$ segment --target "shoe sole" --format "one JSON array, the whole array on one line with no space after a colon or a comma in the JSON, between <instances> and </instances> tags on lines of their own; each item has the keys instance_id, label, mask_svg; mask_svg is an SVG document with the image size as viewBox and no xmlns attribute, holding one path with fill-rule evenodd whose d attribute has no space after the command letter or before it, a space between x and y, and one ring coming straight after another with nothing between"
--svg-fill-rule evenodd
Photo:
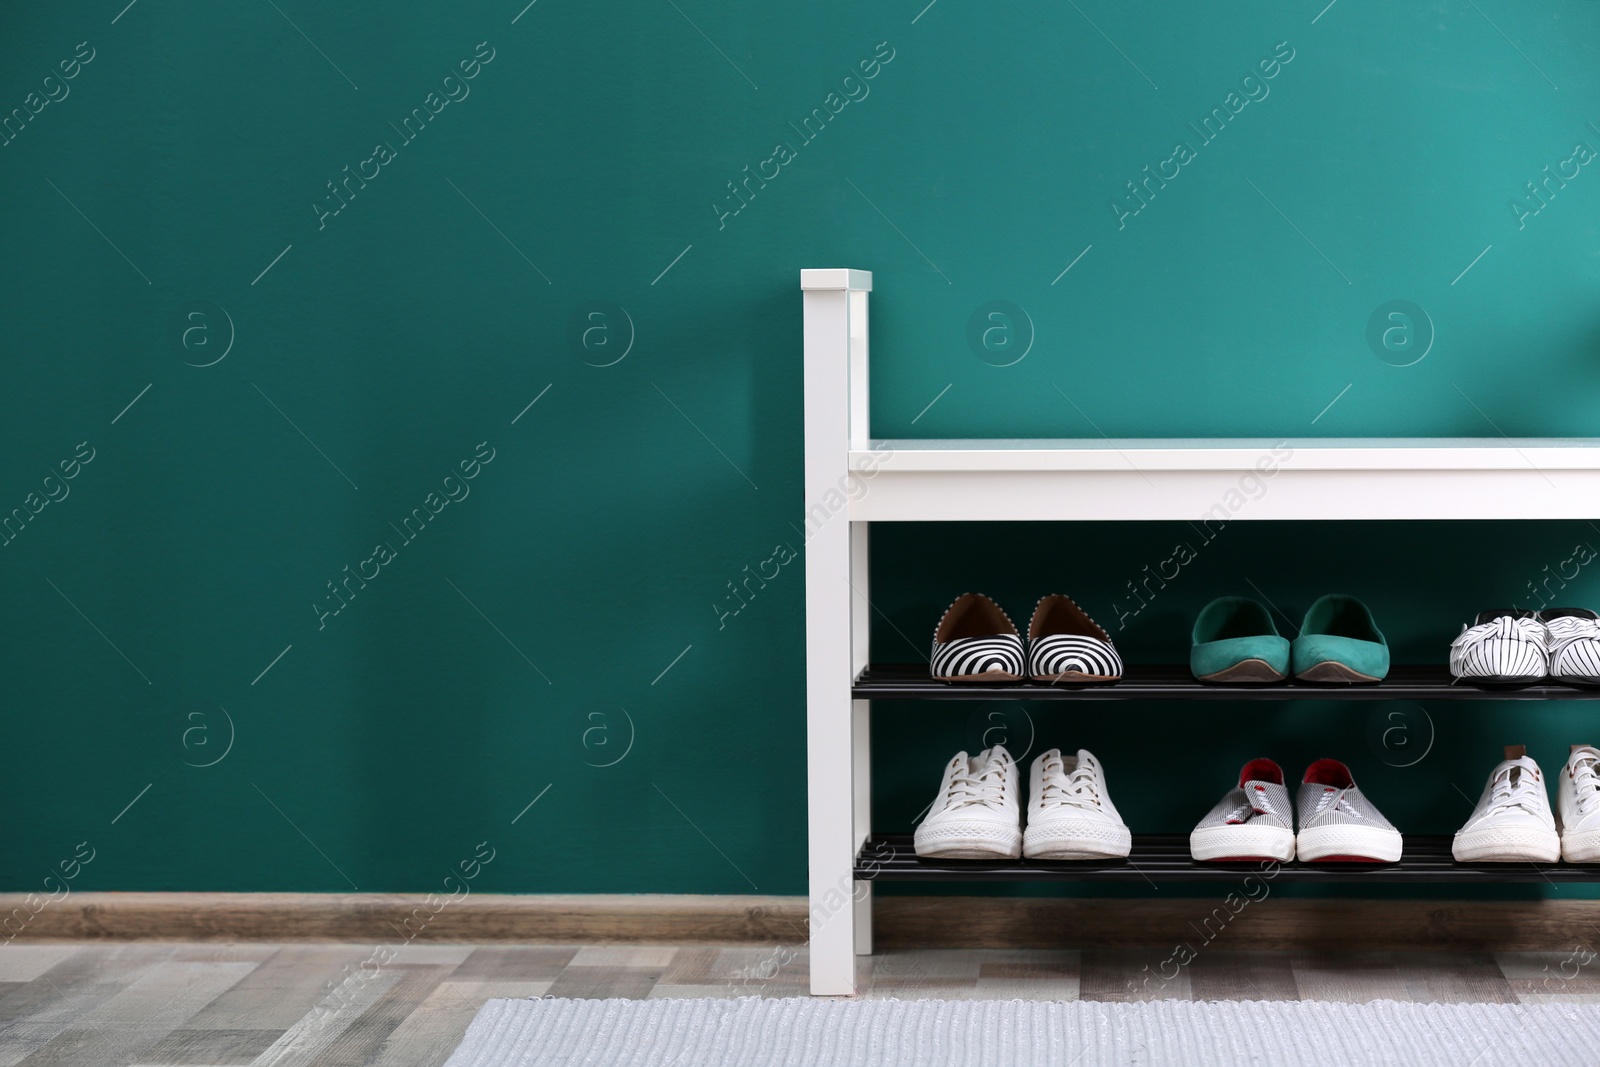
<instances>
[{"instance_id":1,"label":"shoe sole","mask_svg":"<svg viewBox=\"0 0 1600 1067\"><path fill-rule=\"evenodd\" d=\"M1326 661L1316 664L1296 674L1298 680L1320 683L1357 684L1371 684L1381 682L1381 678L1360 673L1345 665L1336 661Z\"/></svg>"},{"instance_id":2,"label":"shoe sole","mask_svg":"<svg viewBox=\"0 0 1600 1067\"><path fill-rule=\"evenodd\" d=\"M931 676L935 682L950 683L983 684L988 683L1018 683L1024 680L1023 676L1007 672L992 671L973 675L949 676Z\"/></svg>"},{"instance_id":3,"label":"shoe sole","mask_svg":"<svg viewBox=\"0 0 1600 1067\"><path fill-rule=\"evenodd\" d=\"M1452 846L1453 857L1459 862L1535 862L1554 863L1561 857L1562 843L1557 832L1523 828L1487 827L1456 834Z\"/></svg>"},{"instance_id":4,"label":"shoe sole","mask_svg":"<svg viewBox=\"0 0 1600 1067\"><path fill-rule=\"evenodd\" d=\"M1241 661L1223 670L1203 676L1196 676L1197 680L1206 683L1239 684L1269 684L1283 682L1287 676L1274 668L1264 660L1254 658Z\"/></svg>"},{"instance_id":5,"label":"shoe sole","mask_svg":"<svg viewBox=\"0 0 1600 1067\"><path fill-rule=\"evenodd\" d=\"M1020 858L1022 851L1022 831L1019 827L975 825L969 824L929 828L919 828L914 835L914 851L918 857L952 859L976 859L987 860Z\"/></svg>"},{"instance_id":6,"label":"shoe sole","mask_svg":"<svg viewBox=\"0 0 1600 1067\"><path fill-rule=\"evenodd\" d=\"M1561 857L1569 863L1593 863L1600 862L1600 830L1565 832L1561 835Z\"/></svg>"},{"instance_id":7,"label":"shoe sole","mask_svg":"<svg viewBox=\"0 0 1600 1067\"><path fill-rule=\"evenodd\" d=\"M1455 676L1455 680L1471 684L1489 687L1520 688L1559 680L1542 675L1538 676L1501 676L1497 675L1481 676L1472 676Z\"/></svg>"},{"instance_id":8,"label":"shoe sole","mask_svg":"<svg viewBox=\"0 0 1600 1067\"><path fill-rule=\"evenodd\" d=\"M1191 857L1198 862L1251 862L1267 860L1286 862L1295 859L1296 841L1294 833L1288 829L1267 826L1227 825L1195 829L1190 836Z\"/></svg>"},{"instance_id":9,"label":"shoe sole","mask_svg":"<svg viewBox=\"0 0 1600 1067\"><path fill-rule=\"evenodd\" d=\"M1562 675L1562 676L1553 675L1546 679L1539 680L1580 688L1593 688L1600 687L1600 677Z\"/></svg>"},{"instance_id":10,"label":"shoe sole","mask_svg":"<svg viewBox=\"0 0 1600 1067\"><path fill-rule=\"evenodd\" d=\"M1125 826L1098 826L1082 823L1057 825L1041 824L1037 829L1030 825L1024 835L1023 854L1026 858L1040 860L1086 860L1127 858L1131 851L1131 831Z\"/></svg>"},{"instance_id":11,"label":"shoe sole","mask_svg":"<svg viewBox=\"0 0 1600 1067\"><path fill-rule=\"evenodd\" d=\"M1297 834L1296 848L1299 859L1304 862L1391 863L1400 860L1404 841L1399 833L1365 826L1337 825L1304 829Z\"/></svg>"},{"instance_id":12,"label":"shoe sole","mask_svg":"<svg viewBox=\"0 0 1600 1067\"><path fill-rule=\"evenodd\" d=\"M1063 683L1104 684L1117 682L1121 680L1121 676L1101 676L1085 674L1073 671L1050 675L1031 675L1031 681L1048 684Z\"/></svg>"}]
</instances>

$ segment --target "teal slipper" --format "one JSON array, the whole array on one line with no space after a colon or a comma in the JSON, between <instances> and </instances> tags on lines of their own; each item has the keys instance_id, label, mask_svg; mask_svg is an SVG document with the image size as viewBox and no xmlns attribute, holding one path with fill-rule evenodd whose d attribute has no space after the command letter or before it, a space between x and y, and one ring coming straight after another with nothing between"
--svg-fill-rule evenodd
<instances>
[{"instance_id":1,"label":"teal slipper","mask_svg":"<svg viewBox=\"0 0 1600 1067\"><path fill-rule=\"evenodd\" d=\"M1290 665L1290 643L1279 634L1267 609L1255 601L1242 597L1228 596L1213 600L1198 615L1192 631L1191 672L1202 682L1237 684L1264 684L1284 681Z\"/></svg>"},{"instance_id":2,"label":"teal slipper","mask_svg":"<svg viewBox=\"0 0 1600 1067\"><path fill-rule=\"evenodd\" d=\"M1328 683L1376 683L1386 676L1390 663L1390 654L1383 634L1378 629L1368 608L1358 598L1330 593L1314 602L1306 613L1300 635L1292 642L1292 664L1295 677L1306 681Z\"/></svg>"}]
</instances>

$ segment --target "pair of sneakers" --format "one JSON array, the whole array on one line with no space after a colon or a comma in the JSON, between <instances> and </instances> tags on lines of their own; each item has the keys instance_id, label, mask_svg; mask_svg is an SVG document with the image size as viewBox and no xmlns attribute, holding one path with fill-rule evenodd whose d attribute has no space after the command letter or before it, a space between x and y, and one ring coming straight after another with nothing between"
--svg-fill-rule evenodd
<instances>
[{"instance_id":1,"label":"pair of sneakers","mask_svg":"<svg viewBox=\"0 0 1600 1067\"><path fill-rule=\"evenodd\" d=\"M1286 862L1297 857L1306 862L1395 862L1401 858L1402 835L1357 788L1348 767L1334 759L1319 759L1309 766L1300 785L1296 804L1292 804L1281 768L1271 759L1255 759L1243 766L1238 783L1197 825L1190 836L1191 856L1198 861L1238 862L1271 860ZM1293 829L1296 809L1299 815L1299 831Z\"/></svg>"},{"instance_id":2,"label":"pair of sneakers","mask_svg":"<svg viewBox=\"0 0 1600 1067\"><path fill-rule=\"evenodd\" d=\"M1094 755L1080 748L1074 757L1052 748L1036 757L1031 766L1026 828L1022 825L1020 784L1015 760L1001 744L971 755L961 751L946 766L938 795L914 835L915 852L920 857L958 859L1017 859L1072 860L1126 858L1131 850L1131 834L1110 799L1103 770Z\"/></svg>"},{"instance_id":3,"label":"pair of sneakers","mask_svg":"<svg viewBox=\"0 0 1600 1067\"><path fill-rule=\"evenodd\" d=\"M1067 595L1047 595L1038 601L1029 625L1027 645L1007 614L989 596L967 592L953 602L937 625L929 662L933 680L950 683L984 683L1032 681L1050 683L1111 683L1120 680L1124 667L1108 633Z\"/></svg>"},{"instance_id":4,"label":"pair of sneakers","mask_svg":"<svg viewBox=\"0 0 1600 1067\"><path fill-rule=\"evenodd\" d=\"M1472 816L1454 838L1452 852L1457 862L1554 862L1560 858L1575 863L1600 863L1600 749L1585 744L1573 746L1558 783L1557 812L1552 812L1545 781L1536 762L1526 755L1524 746L1507 746L1504 759L1491 773Z\"/></svg>"},{"instance_id":5,"label":"pair of sneakers","mask_svg":"<svg viewBox=\"0 0 1600 1067\"><path fill-rule=\"evenodd\" d=\"M1555 608L1536 611L1521 609L1497 609L1481 612L1451 645L1449 662L1452 675L1459 680L1491 684L1531 684L1545 681L1584 686L1600 686L1600 616L1586 608Z\"/></svg>"}]
</instances>

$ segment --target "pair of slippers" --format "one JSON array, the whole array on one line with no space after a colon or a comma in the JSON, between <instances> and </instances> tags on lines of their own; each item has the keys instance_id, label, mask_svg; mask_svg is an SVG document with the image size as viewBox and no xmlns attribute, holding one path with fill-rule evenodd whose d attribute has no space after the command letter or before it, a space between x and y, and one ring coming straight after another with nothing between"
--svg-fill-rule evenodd
<instances>
[{"instance_id":1,"label":"pair of slippers","mask_svg":"<svg viewBox=\"0 0 1600 1067\"><path fill-rule=\"evenodd\" d=\"M1242 597L1221 597L1201 610L1194 627L1190 669L1198 681L1225 684L1269 684L1281 682L1290 676L1312 683L1377 683L1385 677L1390 665L1390 651L1367 606L1354 597L1331 593L1316 600L1307 611L1298 635L1292 642L1279 635L1270 612L1258 602Z\"/></svg>"},{"instance_id":2,"label":"pair of slippers","mask_svg":"<svg viewBox=\"0 0 1600 1067\"><path fill-rule=\"evenodd\" d=\"M1069 596L1046 595L1037 604L1029 624L1026 644L1010 618L989 596L968 592L957 598L941 618L934 636L930 665L932 680L950 683L988 683L1033 681L1047 683L1112 683L1121 679L1123 663L1106 631L1089 617Z\"/></svg>"}]
</instances>

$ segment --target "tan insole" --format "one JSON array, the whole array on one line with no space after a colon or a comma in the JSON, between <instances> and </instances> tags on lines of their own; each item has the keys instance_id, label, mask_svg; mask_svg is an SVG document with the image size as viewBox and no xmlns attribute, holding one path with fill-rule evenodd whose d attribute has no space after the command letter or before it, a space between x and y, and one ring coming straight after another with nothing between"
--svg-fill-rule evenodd
<instances>
[{"instance_id":1,"label":"tan insole","mask_svg":"<svg viewBox=\"0 0 1600 1067\"><path fill-rule=\"evenodd\" d=\"M1342 664L1332 661L1327 661L1315 665L1296 676L1301 679L1314 682L1351 683L1376 683L1382 679L1362 674Z\"/></svg>"},{"instance_id":2,"label":"tan insole","mask_svg":"<svg viewBox=\"0 0 1600 1067\"><path fill-rule=\"evenodd\" d=\"M1205 676L1199 676L1199 681L1226 683L1271 683L1284 681L1285 676L1265 661L1257 658L1244 660L1225 669Z\"/></svg>"}]
</instances>

